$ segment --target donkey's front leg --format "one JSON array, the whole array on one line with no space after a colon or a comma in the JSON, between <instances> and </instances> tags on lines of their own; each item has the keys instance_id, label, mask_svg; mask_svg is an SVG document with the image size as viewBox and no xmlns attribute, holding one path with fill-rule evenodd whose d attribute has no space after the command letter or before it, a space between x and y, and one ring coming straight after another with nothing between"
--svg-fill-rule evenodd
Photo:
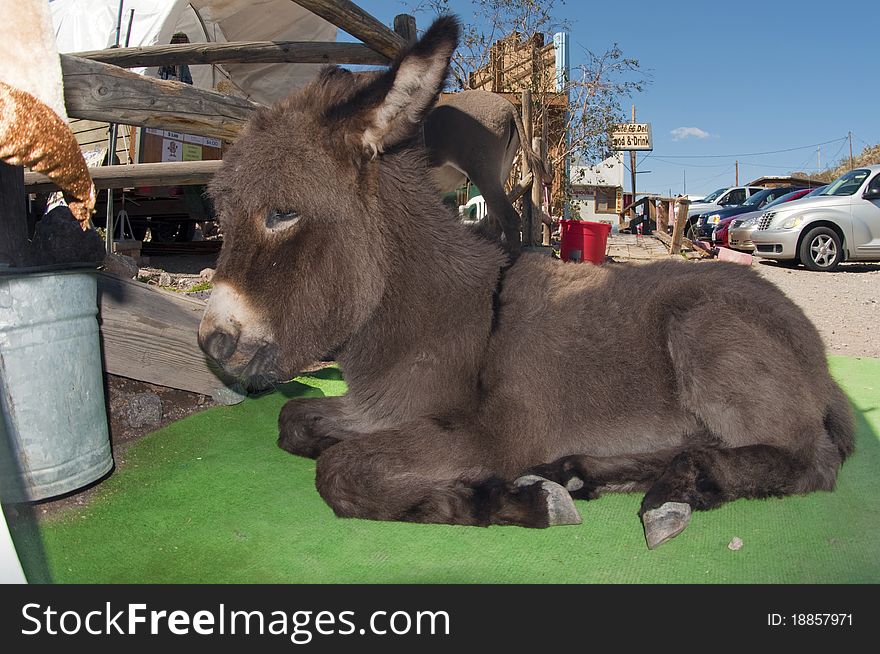
<instances>
[{"instance_id":1,"label":"donkey's front leg","mask_svg":"<svg viewBox=\"0 0 880 654\"><path fill-rule=\"evenodd\" d=\"M311 458L317 458L319 454L329 447L354 434L345 424L343 407L344 397L319 397L317 398L295 398L285 404L279 416L279 428L278 447L296 455Z\"/></svg>"},{"instance_id":2,"label":"donkey's front leg","mask_svg":"<svg viewBox=\"0 0 880 654\"><path fill-rule=\"evenodd\" d=\"M338 516L382 520L486 526L495 524L540 527L580 523L581 519L568 492L556 483L534 476L521 478L511 483L495 475L490 457L472 435L443 430L427 422L393 431L378 432L343 441L325 451L317 460L316 484L318 491Z\"/></svg>"}]
</instances>

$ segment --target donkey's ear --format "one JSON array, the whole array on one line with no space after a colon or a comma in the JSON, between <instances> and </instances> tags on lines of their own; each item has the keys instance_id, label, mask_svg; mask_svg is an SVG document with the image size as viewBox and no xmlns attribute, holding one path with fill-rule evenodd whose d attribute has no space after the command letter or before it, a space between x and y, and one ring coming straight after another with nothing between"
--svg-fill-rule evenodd
<instances>
[{"instance_id":1,"label":"donkey's ear","mask_svg":"<svg viewBox=\"0 0 880 654\"><path fill-rule=\"evenodd\" d=\"M455 17L445 16L435 21L419 41L402 53L388 72L377 84L387 90L376 105L370 108L366 118L366 127L362 135L363 146L375 155L405 140L413 135L435 103L445 83L452 55L457 45L460 25Z\"/></svg>"}]
</instances>

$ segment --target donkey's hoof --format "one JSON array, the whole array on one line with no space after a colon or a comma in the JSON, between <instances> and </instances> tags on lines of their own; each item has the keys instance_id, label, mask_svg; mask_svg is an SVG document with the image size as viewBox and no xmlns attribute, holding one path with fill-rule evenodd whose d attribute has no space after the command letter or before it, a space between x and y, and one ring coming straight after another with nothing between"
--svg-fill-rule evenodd
<instances>
[{"instance_id":1,"label":"donkey's hoof","mask_svg":"<svg viewBox=\"0 0 880 654\"><path fill-rule=\"evenodd\" d=\"M536 475L525 475L514 481L514 486L518 487L529 486L540 483L546 497L548 526L575 525L582 523L582 519L568 491L561 485Z\"/></svg>"},{"instance_id":2,"label":"donkey's hoof","mask_svg":"<svg viewBox=\"0 0 880 654\"><path fill-rule=\"evenodd\" d=\"M691 507L687 503L675 502L666 502L659 507L645 512L642 516L646 541L649 549L653 549L673 538L679 534L688 526L691 515Z\"/></svg>"}]
</instances>

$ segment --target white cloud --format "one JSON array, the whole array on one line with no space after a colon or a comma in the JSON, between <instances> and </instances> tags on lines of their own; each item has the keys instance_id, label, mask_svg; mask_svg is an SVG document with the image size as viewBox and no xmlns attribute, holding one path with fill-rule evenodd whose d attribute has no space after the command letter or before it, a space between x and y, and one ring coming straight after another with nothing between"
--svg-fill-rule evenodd
<instances>
[{"instance_id":1,"label":"white cloud","mask_svg":"<svg viewBox=\"0 0 880 654\"><path fill-rule=\"evenodd\" d=\"M681 140L691 137L702 139L707 139L710 135L709 133L697 127L680 127L670 131L674 141Z\"/></svg>"}]
</instances>

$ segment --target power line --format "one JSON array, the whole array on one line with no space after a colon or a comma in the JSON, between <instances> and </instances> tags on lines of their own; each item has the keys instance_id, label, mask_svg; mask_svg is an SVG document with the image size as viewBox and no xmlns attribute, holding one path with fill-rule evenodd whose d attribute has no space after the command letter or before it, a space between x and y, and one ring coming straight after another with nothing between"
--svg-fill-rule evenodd
<instances>
[{"instance_id":1,"label":"power line","mask_svg":"<svg viewBox=\"0 0 880 654\"><path fill-rule=\"evenodd\" d=\"M820 146L839 142L846 141L848 137L842 137L842 138L830 140L825 142L802 146L771 151L751 153L746 153L718 155L663 155L667 158L685 159L690 158L731 158L738 157L759 156L789 152L810 148L815 148Z\"/></svg>"},{"instance_id":2,"label":"power line","mask_svg":"<svg viewBox=\"0 0 880 654\"><path fill-rule=\"evenodd\" d=\"M666 160L665 158L657 157L652 157L652 160L673 165L689 168L710 168L729 167L731 164L699 164L683 163L672 161Z\"/></svg>"}]
</instances>

